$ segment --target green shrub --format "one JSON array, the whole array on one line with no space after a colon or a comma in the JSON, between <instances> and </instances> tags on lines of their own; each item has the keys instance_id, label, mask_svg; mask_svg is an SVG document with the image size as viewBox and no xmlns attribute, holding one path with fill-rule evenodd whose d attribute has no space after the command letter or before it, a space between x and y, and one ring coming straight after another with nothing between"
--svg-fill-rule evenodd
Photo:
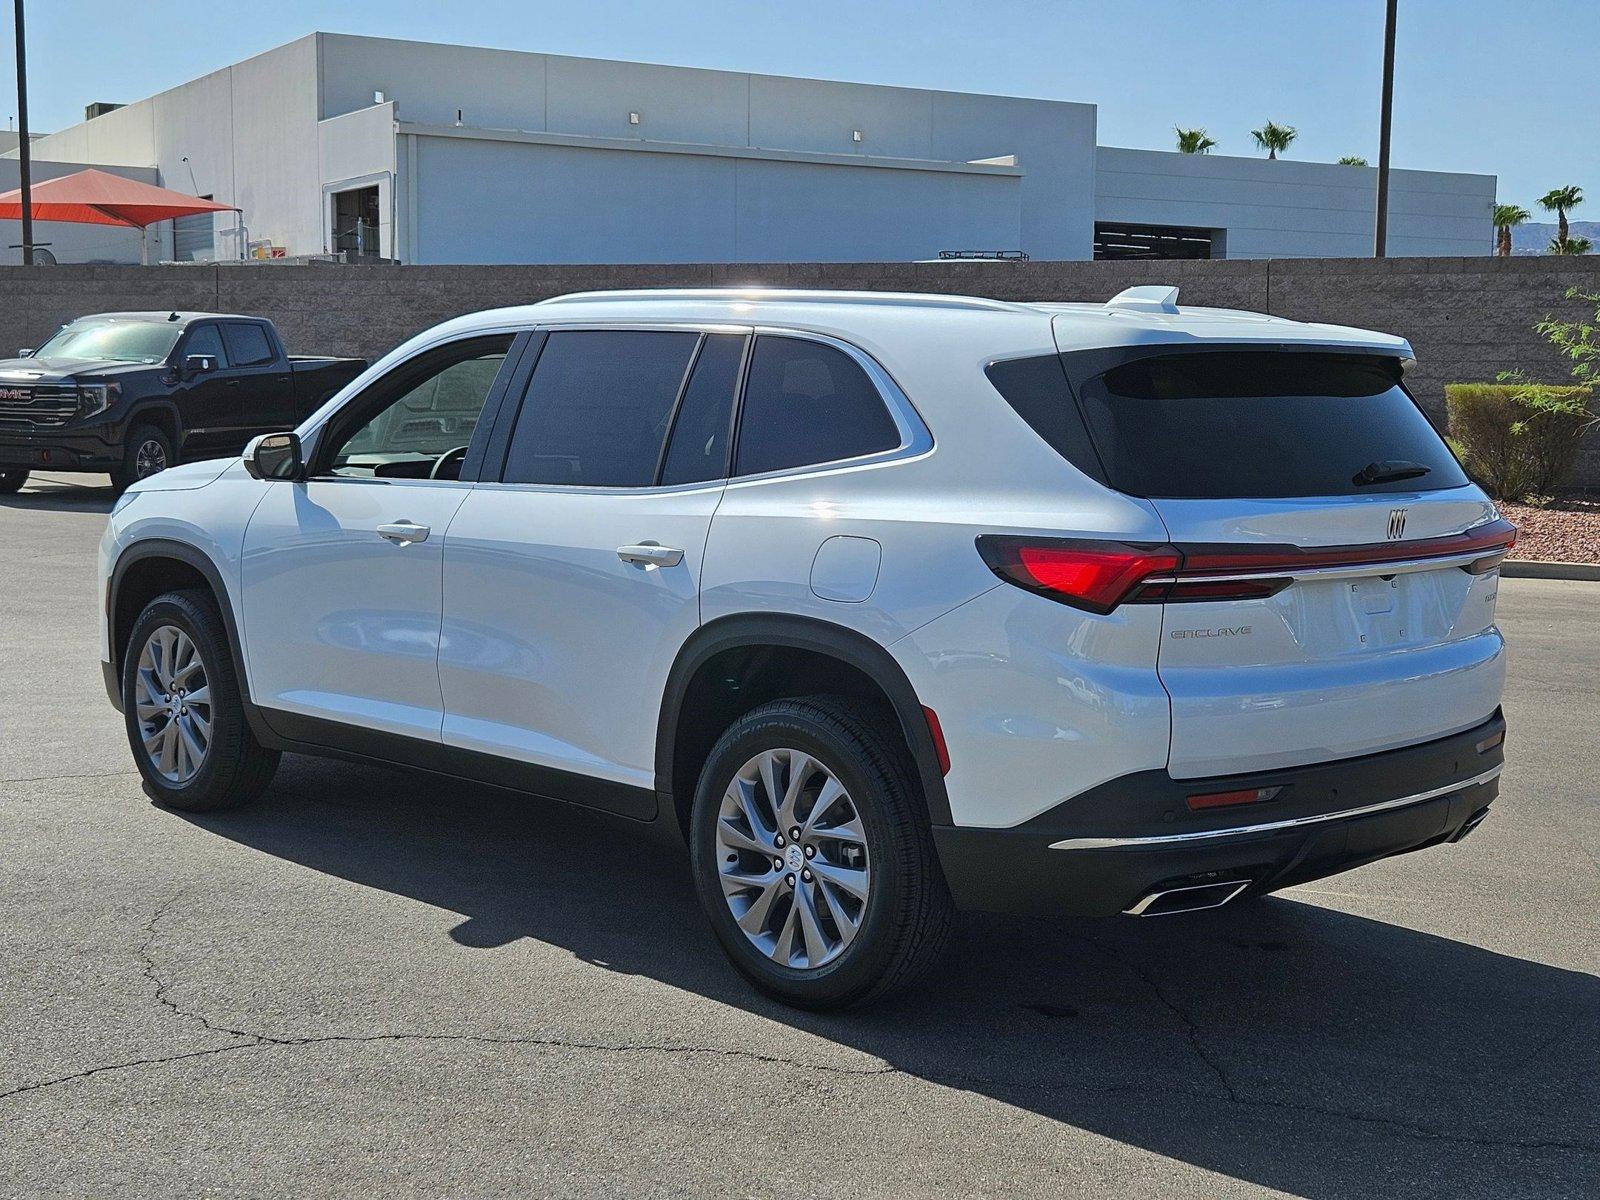
<instances>
[{"instance_id":1,"label":"green shrub","mask_svg":"<svg viewBox=\"0 0 1600 1200\"><path fill-rule=\"evenodd\" d=\"M1531 495L1547 496L1562 485L1573 468L1585 430L1595 421L1589 407L1592 392L1586 387L1537 385L1525 383L1447 384L1446 390L1450 441L1471 477L1498 499L1521 499Z\"/></svg>"}]
</instances>

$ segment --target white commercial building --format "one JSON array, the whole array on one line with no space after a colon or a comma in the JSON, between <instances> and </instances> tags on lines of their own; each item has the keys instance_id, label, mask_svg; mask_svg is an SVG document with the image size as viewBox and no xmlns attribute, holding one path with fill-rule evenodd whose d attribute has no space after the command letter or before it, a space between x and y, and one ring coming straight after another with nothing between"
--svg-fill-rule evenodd
<instances>
[{"instance_id":1,"label":"white commercial building","mask_svg":"<svg viewBox=\"0 0 1600 1200\"><path fill-rule=\"evenodd\" d=\"M161 254L182 259L241 256L248 244L293 256L345 251L415 263L904 261L935 258L943 251L1020 250L1037 259L1109 257L1320 257L1370 254L1376 172L1363 167L1098 148L1095 105L844 83L318 33L34 141L34 159L151 172L159 183L242 209L162 231ZM1394 256L1490 253L1495 177L1396 170L1392 178L1389 252ZM107 259L137 261L136 238ZM16 173L0 158L0 186Z\"/></svg>"}]
</instances>

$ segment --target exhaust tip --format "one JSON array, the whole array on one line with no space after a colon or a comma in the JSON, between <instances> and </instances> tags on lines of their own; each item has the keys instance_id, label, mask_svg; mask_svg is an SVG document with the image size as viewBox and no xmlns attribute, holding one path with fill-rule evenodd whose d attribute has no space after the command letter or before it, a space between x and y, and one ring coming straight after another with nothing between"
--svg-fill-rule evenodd
<instances>
[{"instance_id":1,"label":"exhaust tip","mask_svg":"<svg viewBox=\"0 0 1600 1200\"><path fill-rule=\"evenodd\" d=\"M1489 806L1485 806L1469 817L1455 834L1449 839L1452 844L1458 843L1464 840L1480 826L1488 816L1490 811Z\"/></svg>"},{"instance_id":2,"label":"exhaust tip","mask_svg":"<svg viewBox=\"0 0 1600 1200\"><path fill-rule=\"evenodd\" d=\"M1147 917L1201 911L1220 907L1235 899L1250 886L1251 880L1235 879L1163 888L1149 892L1124 912L1128 915Z\"/></svg>"}]
</instances>

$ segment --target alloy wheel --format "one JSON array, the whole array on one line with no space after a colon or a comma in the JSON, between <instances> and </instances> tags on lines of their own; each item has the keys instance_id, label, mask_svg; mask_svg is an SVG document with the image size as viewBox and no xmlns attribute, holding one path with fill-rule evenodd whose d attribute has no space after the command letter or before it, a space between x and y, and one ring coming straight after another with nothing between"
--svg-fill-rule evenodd
<instances>
[{"instance_id":1,"label":"alloy wheel","mask_svg":"<svg viewBox=\"0 0 1600 1200\"><path fill-rule=\"evenodd\" d=\"M135 472L138 479L147 478L165 469L168 465L165 447L158 440L151 438L143 441L137 449L135 456Z\"/></svg>"},{"instance_id":2,"label":"alloy wheel","mask_svg":"<svg viewBox=\"0 0 1600 1200\"><path fill-rule=\"evenodd\" d=\"M140 651L134 684L137 727L151 766L168 784L187 784L203 766L210 745L213 714L205 665L192 637L174 625L161 625L152 632Z\"/></svg>"},{"instance_id":3,"label":"alloy wheel","mask_svg":"<svg viewBox=\"0 0 1600 1200\"><path fill-rule=\"evenodd\" d=\"M720 804L715 839L720 884L728 907L741 931L756 948L780 966L812 970L832 962L850 946L861 929L871 889L870 851L859 811L833 770L815 757L799 750L780 748L764 751L747 761L733 777Z\"/></svg>"}]
</instances>

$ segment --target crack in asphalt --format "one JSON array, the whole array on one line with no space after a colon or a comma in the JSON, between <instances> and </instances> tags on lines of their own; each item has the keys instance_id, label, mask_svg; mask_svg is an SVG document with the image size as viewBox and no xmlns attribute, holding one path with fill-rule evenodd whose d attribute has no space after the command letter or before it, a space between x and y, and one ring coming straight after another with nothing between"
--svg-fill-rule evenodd
<instances>
[{"instance_id":1,"label":"crack in asphalt","mask_svg":"<svg viewBox=\"0 0 1600 1200\"><path fill-rule=\"evenodd\" d=\"M1159 1003L1178 1020L1196 1057L1218 1081L1229 1103L1245 1108L1301 1113L1312 1116L1329 1117L1378 1128L1394 1136L1416 1141L1441 1141L1498 1149L1566 1150L1587 1154L1600 1154L1600 1145L1561 1139L1500 1139L1438 1129L1430 1126L1357 1110L1334 1108L1285 1100L1255 1098L1241 1094L1223 1064L1205 1047L1200 1026L1187 1011L1171 999L1153 974L1095 939L1079 937L1080 941L1090 944L1114 963L1121 965L1146 985Z\"/></svg>"},{"instance_id":2,"label":"crack in asphalt","mask_svg":"<svg viewBox=\"0 0 1600 1200\"><path fill-rule=\"evenodd\" d=\"M163 916L186 894L181 887L163 900L142 927L144 937L137 951L155 1000L174 1015L197 1023L208 1032L237 1039L225 1045L155 1057L106 1064L0 1091L0 1101L105 1074L214 1056L241 1050L277 1049L327 1045L361 1045L388 1042L420 1042L520 1046L597 1053L725 1057L848 1078L905 1077L998 1097L1006 1090L1049 1093L1075 1091L1109 1095L1130 1092L1182 1095L1197 1099L1217 1098L1214 1093L1179 1087L1153 1089L1143 1085L1021 1082L969 1074L945 1075L914 1071L885 1062L876 1067L853 1068L805 1062L784 1056L739 1048L651 1043L610 1043L537 1036L402 1031L370 1034L331 1034L291 1037L234 1028L215 1023L203 1013L184 1007L169 995L174 981L163 977L152 951ZM1375 1114L1242 1095L1222 1063L1206 1047L1199 1024L1169 996L1152 973L1094 938L1078 938L1146 984L1158 1003L1180 1023L1194 1055L1216 1079L1227 1102L1239 1107L1341 1119L1408 1140L1457 1143L1493 1149L1561 1150L1587 1154L1600 1153L1600 1145L1557 1139L1499 1139L1446 1131Z\"/></svg>"}]
</instances>

